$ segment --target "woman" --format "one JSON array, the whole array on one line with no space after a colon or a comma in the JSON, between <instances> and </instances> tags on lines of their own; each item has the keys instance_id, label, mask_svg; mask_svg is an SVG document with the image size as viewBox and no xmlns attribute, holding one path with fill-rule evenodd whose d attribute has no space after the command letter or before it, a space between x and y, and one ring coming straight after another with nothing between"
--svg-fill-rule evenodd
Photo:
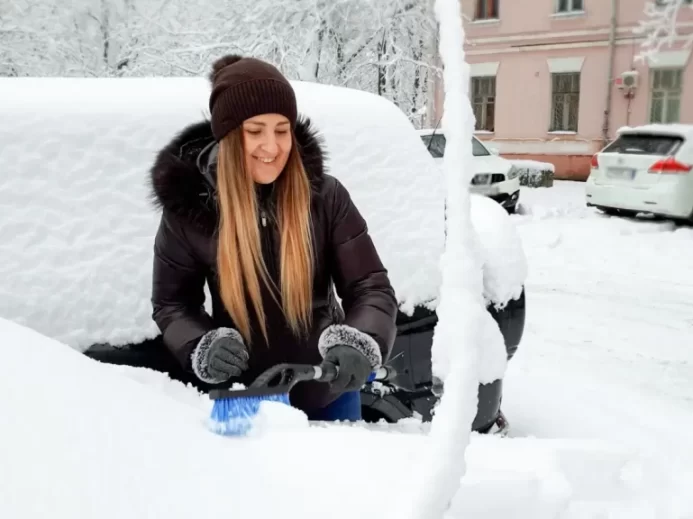
<instances>
[{"instance_id":1,"label":"woman","mask_svg":"<svg viewBox=\"0 0 693 519\"><path fill-rule=\"evenodd\" d=\"M374 367L386 361L395 339L397 303L389 278L367 231L367 226L342 183L323 171L323 150L308 121L298 119L295 95L290 84L274 66L253 58L226 56L215 62L210 77L212 89L209 101L211 120L188 126L159 153L150 172L154 199L163 212L154 245L152 314L167 346L183 367L208 384L249 383L265 369L282 362L319 364L325 359L339 366L339 378L330 384L314 382L298 383L290 395L292 405L306 412L311 420L360 420L359 391ZM204 282L209 286L213 311L211 317L204 309ZM342 301L343 309L336 304L334 289Z\"/></svg>"}]
</instances>

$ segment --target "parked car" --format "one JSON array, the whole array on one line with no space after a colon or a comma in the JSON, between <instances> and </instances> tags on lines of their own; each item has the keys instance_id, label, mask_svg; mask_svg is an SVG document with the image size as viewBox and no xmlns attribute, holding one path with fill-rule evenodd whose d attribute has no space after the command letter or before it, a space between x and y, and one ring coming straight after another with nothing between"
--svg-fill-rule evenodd
<instances>
[{"instance_id":1,"label":"parked car","mask_svg":"<svg viewBox=\"0 0 693 519\"><path fill-rule=\"evenodd\" d=\"M515 212L520 194L520 170L513 165L510 161L499 156L496 149L484 143L473 135L472 140L472 146L474 173L470 186L470 192L486 196L498 202L511 214ZM417 131L435 161L441 164L445 149L446 141L443 131L439 129L423 129Z\"/></svg>"},{"instance_id":2,"label":"parked car","mask_svg":"<svg viewBox=\"0 0 693 519\"><path fill-rule=\"evenodd\" d=\"M185 126L203 119L210 88L205 78L71 79L69 91L56 78L0 78L0 131L12 136L13 157L30 157L11 163L19 182L0 183L0 194L19 205L8 207L12 218L0 220L0 257L7 280L0 315L34 329L100 361L154 369L206 391L205 385L180 368L168 351L151 318L150 290L153 241L160 216L149 199L148 172L156 152ZM400 373L399 385L370 385L363 388L363 417L370 422L415 417L430 420L437 400L431 368L431 350L440 278L439 266L445 238L445 181L408 118L393 103L373 94L326 85L294 82L300 111L320 133L327 151L327 171L343 181L368 222L371 234L389 272L400 303L391 365ZM489 312L498 324L509 358L513 356L522 338L525 320L524 255L512 233L514 228L509 216L496 203L473 194L472 219L477 227L484 274L484 295ZM479 402L473 429L483 433L503 426L501 379L479 386ZM209 143L203 139L181 146L180 153L193 158ZM37 143L44 143L52 158L36 168ZM32 236L48 237L37 247L28 247L25 240ZM42 92L30 106L21 102L29 91ZM31 131L16 131L17 119L31 125Z\"/></svg>"},{"instance_id":3,"label":"parked car","mask_svg":"<svg viewBox=\"0 0 693 519\"><path fill-rule=\"evenodd\" d=\"M634 216L641 212L674 219L690 220L693 216L693 124L653 124L619 129L616 139L592 157L590 174L585 189L587 206L596 207L609 215Z\"/></svg>"}]
</instances>

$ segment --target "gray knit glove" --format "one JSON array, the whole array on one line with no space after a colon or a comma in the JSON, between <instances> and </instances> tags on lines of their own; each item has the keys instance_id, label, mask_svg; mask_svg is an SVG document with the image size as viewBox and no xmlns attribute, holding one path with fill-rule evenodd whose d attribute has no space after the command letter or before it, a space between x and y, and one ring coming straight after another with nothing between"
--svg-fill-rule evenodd
<instances>
[{"instance_id":1,"label":"gray knit glove","mask_svg":"<svg viewBox=\"0 0 693 519\"><path fill-rule=\"evenodd\" d=\"M337 378L331 384L332 388L340 392L353 391L358 391L366 382L371 373L371 365L369 359L362 353L358 350L348 345L338 345L329 349L324 358L325 361L334 363L339 369Z\"/></svg>"},{"instance_id":2,"label":"gray knit glove","mask_svg":"<svg viewBox=\"0 0 693 519\"><path fill-rule=\"evenodd\" d=\"M214 384L224 382L232 378L238 377L248 369L249 353L239 333L235 330L227 328L219 328L208 333L202 338L193 353L192 358L193 370L198 377L205 382Z\"/></svg>"}]
</instances>

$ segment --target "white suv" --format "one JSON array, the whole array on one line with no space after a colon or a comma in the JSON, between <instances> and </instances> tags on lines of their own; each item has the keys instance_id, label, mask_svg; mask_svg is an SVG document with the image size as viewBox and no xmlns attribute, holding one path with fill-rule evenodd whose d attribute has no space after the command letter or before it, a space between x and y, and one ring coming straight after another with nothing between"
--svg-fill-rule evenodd
<instances>
[{"instance_id":1,"label":"white suv","mask_svg":"<svg viewBox=\"0 0 693 519\"><path fill-rule=\"evenodd\" d=\"M693 215L693 125L683 124L654 124L620 129L616 139L592 157L591 172L586 184L586 202L588 206L596 207L609 214L631 216L641 212L677 219L690 219Z\"/></svg>"},{"instance_id":2,"label":"white suv","mask_svg":"<svg viewBox=\"0 0 693 519\"><path fill-rule=\"evenodd\" d=\"M506 209L509 214L515 212L520 193L520 171L508 160L498 156L497 151L486 146L474 136L472 140L473 161L475 173L470 185L471 192L489 197L497 202ZM417 132L434 159L438 162L442 161L446 142L443 132L439 129L424 129Z\"/></svg>"}]
</instances>

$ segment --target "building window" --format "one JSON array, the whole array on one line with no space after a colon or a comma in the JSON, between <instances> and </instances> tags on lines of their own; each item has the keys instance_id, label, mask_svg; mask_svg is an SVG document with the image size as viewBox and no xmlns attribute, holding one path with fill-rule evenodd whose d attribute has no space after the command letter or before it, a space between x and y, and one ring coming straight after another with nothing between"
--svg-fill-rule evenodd
<instances>
[{"instance_id":1,"label":"building window","mask_svg":"<svg viewBox=\"0 0 693 519\"><path fill-rule=\"evenodd\" d=\"M476 20L499 19L499 0L476 0L476 6L474 18Z\"/></svg>"},{"instance_id":2,"label":"building window","mask_svg":"<svg viewBox=\"0 0 693 519\"><path fill-rule=\"evenodd\" d=\"M486 131L493 132L495 127L495 102L496 80L495 76L489 76L485 77L473 77L471 81L472 101L473 109L476 121L475 126L475 131Z\"/></svg>"},{"instance_id":3,"label":"building window","mask_svg":"<svg viewBox=\"0 0 693 519\"><path fill-rule=\"evenodd\" d=\"M584 10L583 0L557 0L556 9L556 13L561 13L580 12Z\"/></svg>"},{"instance_id":4,"label":"building window","mask_svg":"<svg viewBox=\"0 0 693 519\"><path fill-rule=\"evenodd\" d=\"M677 123L680 119L680 104L682 92L682 80L683 70L679 68L674 68L670 69L652 69L651 93L650 108L650 123Z\"/></svg>"},{"instance_id":5,"label":"building window","mask_svg":"<svg viewBox=\"0 0 693 519\"><path fill-rule=\"evenodd\" d=\"M552 102L550 131L564 131L577 132L578 126L579 99L580 93L580 72L571 72L569 73L551 73L552 87Z\"/></svg>"}]
</instances>

